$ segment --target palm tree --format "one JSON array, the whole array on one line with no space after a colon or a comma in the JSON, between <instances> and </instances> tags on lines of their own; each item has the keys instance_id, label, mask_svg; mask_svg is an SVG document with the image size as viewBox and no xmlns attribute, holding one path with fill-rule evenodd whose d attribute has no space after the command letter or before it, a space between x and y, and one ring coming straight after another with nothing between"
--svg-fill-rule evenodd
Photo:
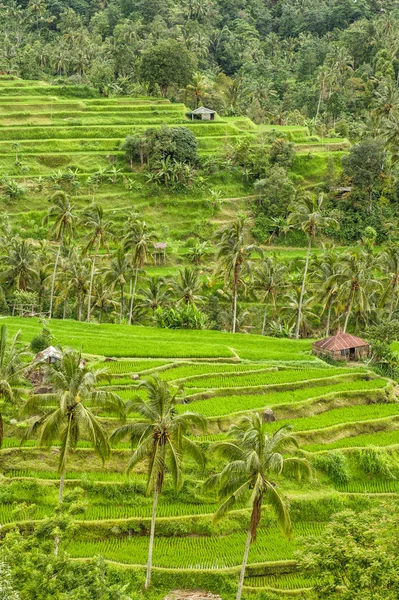
<instances>
[{"instance_id":1,"label":"palm tree","mask_svg":"<svg viewBox=\"0 0 399 600\"><path fill-rule=\"evenodd\" d=\"M254 286L255 290L259 290L262 296L264 305L264 313L262 325L262 336L265 332L269 297L271 298L274 316L276 312L276 301L277 295L284 286L284 281L285 267L280 262L279 264L275 255L271 258L268 257L261 262L260 266L255 269L254 280Z\"/></svg>"},{"instance_id":2,"label":"palm tree","mask_svg":"<svg viewBox=\"0 0 399 600\"><path fill-rule=\"evenodd\" d=\"M332 227L336 228L338 225L337 221L333 218L325 215L326 200L322 193L317 197L310 194L303 194L297 199L289 216L288 221L291 226L298 226L304 231L308 239L308 243L301 289L298 306L298 312L295 331L295 338L298 339L301 320L301 315L306 283L312 244L320 230L327 227Z\"/></svg>"},{"instance_id":3,"label":"palm tree","mask_svg":"<svg viewBox=\"0 0 399 600\"><path fill-rule=\"evenodd\" d=\"M93 406L117 413L122 416L124 412L124 403L118 395L112 392L97 390L95 386L101 378L106 377L106 369L92 370L83 364L81 353L74 350L68 350L63 353L61 359L54 364L38 365L43 369L45 381L51 386L52 392L48 394L31 394L23 408L23 414L38 416L25 435L24 440L39 432L38 445L50 448L57 441L61 442L58 472L60 476L59 495L59 502L63 502L63 497L65 478L69 456L75 451L82 436L86 436L90 440L95 452L103 462L110 456L110 448L107 435L100 421L91 410Z\"/></svg>"},{"instance_id":4,"label":"palm tree","mask_svg":"<svg viewBox=\"0 0 399 600\"><path fill-rule=\"evenodd\" d=\"M164 278L157 276L152 276L144 279L146 286L140 290L140 305L145 308L150 309L153 313L161 306L162 306L168 302L170 298L171 291Z\"/></svg>"},{"instance_id":5,"label":"palm tree","mask_svg":"<svg viewBox=\"0 0 399 600\"><path fill-rule=\"evenodd\" d=\"M253 252L257 252L261 253L260 249L255 245L246 243L246 239L245 218L239 218L220 229L215 236L217 244L216 260L219 261L221 269L223 269L226 281L232 277L232 311L233 315L232 332L236 332L237 325L236 321L238 289L241 282L241 277L243 269L248 269L251 256Z\"/></svg>"},{"instance_id":6,"label":"palm tree","mask_svg":"<svg viewBox=\"0 0 399 600\"><path fill-rule=\"evenodd\" d=\"M305 459L294 456L284 456L285 452L297 447L296 439L290 432L290 428L285 426L270 435L268 424L262 422L258 413L246 417L237 425L233 425L228 432L229 440L217 443L212 447L215 452L228 460L228 464L217 474L210 477L205 485L218 490L219 499L223 501L214 516L214 522L218 521L237 505L242 504L249 496L249 504L252 509L236 599L241 600L245 572L251 543L255 541L258 527L262 516L262 507L264 503L270 504L276 515L278 523L285 535L291 538L292 526L288 508L272 478L274 474L284 474L290 471L300 477L301 473L310 476L310 467Z\"/></svg>"},{"instance_id":7,"label":"palm tree","mask_svg":"<svg viewBox=\"0 0 399 600\"><path fill-rule=\"evenodd\" d=\"M202 303L204 299L200 294L202 285L198 275L198 272L192 268L186 267L180 270L177 279L173 283L173 287L178 299L178 303L182 303L186 305L190 304L194 306L198 303Z\"/></svg>"},{"instance_id":8,"label":"palm tree","mask_svg":"<svg viewBox=\"0 0 399 600\"><path fill-rule=\"evenodd\" d=\"M399 244L395 243L388 246L381 254L379 258L379 263L382 270L385 275L386 286L382 296L381 303L382 307L386 302L389 297L390 298L389 309L389 320L391 320L393 315L397 308L398 304L399 274Z\"/></svg>"},{"instance_id":9,"label":"palm tree","mask_svg":"<svg viewBox=\"0 0 399 600\"><path fill-rule=\"evenodd\" d=\"M111 261L109 268L105 274L105 283L111 286L112 288L119 287L120 293L120 313L119 318L121 323L123 318L124 298L124 291L127 280L130 276L131 270L131 266L122 247L119 247L115 255Z\"/></svg>"},{"instance_id":10,"label":"palm tree","mask_svg":"<svg viewBox=\"0 0 399 600\"><path fill-rule=\"evenodd\" d=\"M49 314L50 320L53 312L53 303L55 282L59 259L65 236L68 235L72 237L74 233L74 229L76 217L73 213L73 206L71 205L69 196L64 191L57 191L50 199L51 205L46 216L42 221L47 224L49 221L55 219L51 230L54 240L58 242L58 249L55 260L51 283Z\"/></svg>"},{"instance_id":11,"label":"palm tree","mask_svg":"<svg viewBox=\"0 0 399 600\"><path fill-rule=\"evenodd\" d=\"M77 315L78 321L82 320L84 300L87 294L87 283L91 272L90 265L90 261L85 257L83 257L73 250L65 261L60 275L59 282L60 289L59 294L59 300L65 303L68 298L75 297L75 306L77 309Z\"/></svg>"},{"instance_id":12,"label":"palm tree","mask_svg":"<svg viewBox=\"0 0 399 600\"><path fill-rule=\"evenodd\" d=\"M92 204L83 212L82 219L82 225L89 230L87 237L87 242L84 253L94 250L92 261L88 297L87 321L90 321L91 307L91 302L96 259L100 248L106 248L109 254L109 241L113 236L111 230L112 222L105 220L102 206L98 204Z\"/></svg>"},{"instance_id":13,"label":"palm tree","mask_svg":"<svg viewBox=\"0 0 399 600\"><path fill-rule=\"evenodd\" d=\"M131 325L133 313L135 296L139 271L144 265L148 258L150 244L154 241L154 234L145 222L134 218L128 222L128 230L124 238L124 249L131 249L131 261L132 269L135 269L135 273L134 280L131 292L131 297L129 311L129 325Z\"/></svg>"},{"instance_id":14,"label":"palm tree","mask_svg":"<svg viewBox=\"0 0 399 600\"><path fill-rule=\"evenodd\" d=\"M159 495L162 491L166 470L171 474L176 491L180 490L182 483L182 458L185 451L203 466L204 458L198 445L187 436L194 426L204 428L205 424L204 418L197 414L188 412L180 414L176 411L178 390L173 392L167 382L155 378L141 383L148 395L148 401L137 397L130 405L127 412L139 414L141 418L121 426L111 436L111 441L118 442L127 436L130 440L134 450L127 466L127 472L131 471L136 465L144 461L148 464L147 494L153 494L153 503L145 589L149 588L151 577L152 560L157 506Z\"/></svg>"},{"instance_id":15,"label":"palm tree","mask_svg":"<svg viewBox=\"0 0 399 600\"><path fill-rule=\"evenodd\" d=\"M23 358L26 353L24 348L20 345L21 332L17 332L9 341L5 324L0 327L0 400L2 405L6 403L13 404L18 400L20 395L17 386L21 384L23 373L25 366L23 362ZM1 412L0 415L0 449L3 441L3 420Z\"/></svg>"},{"instance_id":16,"label":"palm tree","mask_svg":"<svg viewBox=\"0 0 399 600\"><path fill-rule=\"evenodd\" d=\"M361 316L371 312L372 306L371 299L371 295L373 291L381 287L381 282L373 276L373 266L369 262L369 257L364 251L352 250L343 256L342 261L342 266L337 278L340 282L339 299L343 301L345 317L343 332L345 333L347 329L350 318L355 308Z\"/></svg>"},{"instance_id":17,"label":"palm tree","mask_svg":"<svg viewBox=\"0 0 399 600\"><path fill-rule=\"evenodd\" d=\"M341 262L339 257L334 249L326 249L319 260L314 262L313 269L314 277L322 304L322 315L327 311L326 326L326 337L330 336L331 322L331 314L336 302L340 287L339 276Z\"/></svg>"},{"instance_id":18,"label":"palm tree","mask_svg":"<svg viewBox=\"0 0 399 600\"><path fill-rule=\"evenodd\" d=\"M36 264L37 256L36 250L28 240L21 240L17 238L13 238L10 250L8 255L1 257L4 267L3 277L10 286L15 286L19 289L26 291L33 286L36 280L37 276Z\"/></svg>"}]
</instances>

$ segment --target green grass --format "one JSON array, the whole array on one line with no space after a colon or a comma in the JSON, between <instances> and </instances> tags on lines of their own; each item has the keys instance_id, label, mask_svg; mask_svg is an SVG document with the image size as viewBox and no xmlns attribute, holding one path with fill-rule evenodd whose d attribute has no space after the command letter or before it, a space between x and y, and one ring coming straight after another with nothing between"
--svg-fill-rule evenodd
<instances>
[{"instance_id":1,"label":"green grass","mask_svg":"<svg viewBox=\"0 0 399 600\"><path fill-rule=\"evenodd\" d=\"M345 437L341 439L327 443L303 444L301 447L305 450L312 452L327 451L335 449L372 446L381 447L393 445L399 445L399 430L393 430L391 431L381 431L374 433L368 433L357 435L350 437Z\"/></svg>"},{"instance_id":2,"label":"green grass","mask_svg":"<svg viewBox=\"0 0 399 600\"><path fill-rule=\"evenodd\" d=\"M158 537L154 546L153 565L161 567L199 569L206 568L217 569L231 567L241 564L246 535L245 531L224 536L170 537ZM129 564L146 565L148 546L148 541L146 537L135 536L128 538L119 538L111 537L103 541L73 541L67 550L72 557L86 558L95 555L100 555L107 559ZM260 562L293 559L296 544L289 542L277 528L260 529L257 538L257 542L250 547L249 562ZM296 526L296 536L319 534L322 530L322 525L318 523L301 523Z\"/></svg>"},{"instance_id":3,"label":"green grass","mask_svg":"<svg viewBox=\"0 0 399 600\"><path fill-rule=\"evenodd\" d=\"M311 342L306 340L298 341L264 337L253 335L223 333L215 331L199 331L156 329L134 326L107 324L79 323L75 321L65 321L53 319L51 323L51 330L54 337L54 343L82 349L84 353L120 357L161 358L235 358L235 351L241 359L258 360L279 360L288 361L313 360L317 363L317 359L310 354ZM42 326L37 318L4 317L0 320L1 324L6 324L10 333L14 333L21 328L23 340L29 341L40 332Z\"/></svg>"},{"instance_id":4,"label":"green grass","mask_svg":"<svg viewBox=\"0 0 399 600\"><path fill-rule=\"evenodd\" d=\"M306 577L299 573L298 572L284 574L254 577L247 577L245 580L245 588L269 588L281 590L287 590L311 588L317 581L317 578Z\"/></svg>"},{"instance_id":5,"label":"green grass","mask_svg":"<svg viewBox=\"0 0 399 600\"><path fill-rule=\"evenodd\" d=\"M274 391L263 394L250 394L222 396L216 396L212 398L191 402L187 405L178 406L179 411L191 410L202 414L208 417L217 417L226 416L233 413L256 410L277 405L293 404L316 398L322 398L329 394L345 394L345 392L352 393L358 391L379 389L387 384L384 380L365 381L361 379L353 381L341 381L333 384L326 379L324 382L317 381L313 386L291 390Z\"/></svg>"}]
</instances>

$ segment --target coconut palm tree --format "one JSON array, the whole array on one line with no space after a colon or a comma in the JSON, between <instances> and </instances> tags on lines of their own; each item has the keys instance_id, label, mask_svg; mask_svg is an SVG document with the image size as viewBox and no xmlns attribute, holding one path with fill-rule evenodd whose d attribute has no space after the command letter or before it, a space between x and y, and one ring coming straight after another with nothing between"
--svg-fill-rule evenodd
<instances>
[{"instance_id":1,"label":"coconut palm tree","mask_svg":"<svg viewBox=\"0 0 399 600\"><path fill-rule=\"evenodd\" d=\"M267 257L261 263L254 271L254 289L260 292L264 306L264 313L262 325L262 335L265 334L269 297L271 299L274 317L276 316L276 299L278 294L284 286L284 281L285 269L284 265L278 263L276 255L271 258Z\"/></svg>"},{"instance_id":2,"label":"coconut palm tree","mask_svg":"<svg viewBox=\"0 0 399 600\"><path fill-rule=\"evenodd\" d=\"M205 484L207 488L216 489L222 503L214 516L215 523L226 515L229 511L249 499L251 514L236 599L240 600L242 593L246 568L250 546L256 539L257 530L262 516L262 506L268 503L275 512L279 526L287 537L292 536L292 527L289 510L273 479L274 475L283 475L289 472L296 474L299 478L301 474L310 476L310 468L306 460L292 455L285 456L285 453L297 447L297 441L286 425L274 433L270 433L268 425L262 422L258 413L246 417L237 425L233 425L228 433L229 440L214 444L211 449L229 462L218 474L211 476Z\"/></svg>"},{"instance_id":3,"label":"coconut palm tree","mask_svg":"<svg viewBox=\"0 0 399 600\"><path fill-rule=\"evenodd\" d=\"M91 267L89 259L78 254L74 249L63 263L59 279L59 301L64 301L64 306L67 299L73 297L74 299L74 305L77 309L77 314L78 322L82 320L84 301L88 291L87 286L91 271Z\"/></svg>"},{"instance_id":4,"label":"coconut palm tree","mask_svg":"<svg viewBox=\"0 0 399 600\"><path fill-rule=\"evenodd\" d=\"M345 318L344 322L343 331L345 333L347 329L350 318L355 311L363 317L372 311L372 292L381 288L381 282L373 276L373 269L374 265L369 263L369 255L361 250L354 249L345 254L342 258L342 266L337 278L340 282L340 289L338 299L343 302Z\"/></svg>"},{"instance_id":5,"label":"coconut palm tree","mask_svg":"<svg viewBox=\"0 0 399 600\"><path fill-rule=\"evenodd\" d=\"M199 303L203 302L204 298L200 294L202 285L198 275L198 272L192 268L186 267L180 270L178 275L172 286L177 298L177 303L182 303L186 305L190 304L194 306Z\"/></svg>"},{"instance_id":6,"label":"coconut palm tree","mask_svg":"<svg viewBox=\"0 0 399 600\"><path fill-rule=\"evenodd\" d=\"M319 260L315 259L312 266L314 280L316 288L315 292L321 300L322 308L322 314L327 313L326 322L326 338L330 335L332 311L335 306L340 287L339 274L341 266L341 260L337 253L334 249L325 249Z\"/></svg>"},{"instance_id":7,"label":"coconut palm tree","mask_svg":"<svg viewBox=\"0 0 399 600\"><path fill-rule=\"evenodd\" d=\"M131 272L131 267L123 248L119 247L116 252L115 256L112 259L109 267L105 274L105 283L111 286L112 288L119 287L120 293L120 303L119 301L120 310L119 319L121 324L123 318L124 300L124 292L127 280L130 278Z\"/></svg>"},{"instance_id":8,"label":"coconut palm tree","mask_svg":"<svg viewBox=\"0 0 399 600\"><path fill-rule=\"evenodd\" d=\"M57 441L61 442L58 470L60 476L59 495L59 503L63 501L64 486L69 456L75 451L82 436L90 440L95 452L103 462L110 456L110 448L107 436L102 424L92 411L92 407L99 407L103 410L111 411L123 416L124 412L124 403L118 395L112 392L98 390L95 386L101 378L107 377L106 369L94 370L90 369L83 363L81 353L71 349L62 353L61 359L54 364L47 364L39 365L43 370L45 382L53 389L50 394L31 394L23 408L22 413L26 415L33 415L38 416L24 436L24 440L28 439L34 435L39 434L38 445L50 448Z\"/></svg>"},{"instance_id":9,"label":"coconut palm tree","mask_svg":"<svg viewBox=\"0 0 399 600\"><path fill-rule=\"evenodd\" d=\"M172 390L166 381L153 378L140 384L147 391L148 401L137 397L129 406L127 412L139 414L139 418L121 426L111 436L111 441L118 442L128 436L132 445L133 451L127 466L127 471L131 471L136 465L144 461L148 464L147 495L153 494L153 502L145 589L150 586L157 505L159 496L162 491L166 470L172 477L176 491L180 490L182 483L182 460L184 452L188 454L203 466L204 458L198 445L186 435L195 427L205 428L205 419L197 414L189 412L180 414L176 410L178 390Z\"/></svg>"},{"instance_id":10,"label":"coconut palm tree","mask_svg":"<svg viewBox=\"0 0 399 600\"><path fill-rule=\"evenodd\" d=\"M151 310L153 314L158 308L165 305L170 300L171 292L170 288L163 277L156 276L152 276L144 279L145 287L141 288L140 293L140 306Z\"/></svg>"},{"instance_id":11,"label":"coconut palm tree","mask_svg":"<svg viewBox=\"0 0 399 600\"><path fill-rule=\"evenodd\" d=\"M74 207L71 205L69 196L64 191L57 191L50 199L51 205L46 216L43 220L43 224L47 224L50 220L54 221L51 230L52 237L58 244L58 248L55 260L51 283L49 313L50 320L53 312L53 305L54 291L56 276L60 255L64 240L67 235L72 239L75 228L76 218L73 212Z\"/></svg>"},{"instance_id":12,"label":"coconut palm tree","mask_svg":"<svg viewBox=\"0 0 399 600\"><path fill-rule=\"evenodd\" d=\"M37 278L37 253L31 242L14 238L12 241L10 250L8 255L0 257L0 261L4 264L2 277L10 287L14 286L18 289L25 291L33 287Z\"/></svg>"},{"instance_id":13,"label":"coconut palm tree","mask_svg":"<svg viewBox=\"0 0 399 600\"><path fill-rule=\"evenodd\" d=\"M398 303L399 275L399 244L395 243L388 246L381 254L378 261L380 267L385 275L384 279L385 289L382 296L380 305L384 306L389 299L389 320L391 320L394 313L397 309Z\"/></svg>"},{"instance_id":14,"label":"coconut palm tree","mask_svg":"<svg viewBox=\"0 0 399 600\"><path fill-rule=\"evenodd\" d=\"M123 241L125 249L131 249L131 265L134 270L134 278L131 293L129 312L129 324L131 326L134 307L134 303L137 285L139 270L142 269L145 263L148 259L150 245L151 245L155 238L153 231L149 228L145 222L135 218L128 221L128 229Z\"/></svg>"},{"instance_id":15,"label":"coconut palm tree","mask_svg":"<svg viewBox=\"0 0 399 600\"><path fill-rule=\"evenodd\" d=\"M9 341L6 326L2 325L0 328L0 406L7 404L14 404L20 399L20 393L18 387L22 382L23 378L23 371L26 366L23 361L23 358L26 353L26 349L20 345L21 332L17 332ZM0 448L3 440L3 419L0 411Z\"/></svg>"},{"instance_id":16,"label":"coconut palm tree","mask_svg":"<svg viewBox=\"0 0 399 600\"><path fill-rule=\"evenodd\" d=\"M247 233L245 226L245 219L241 217L218 230L215 235L216 247L216 259L219 263L221 270L223 270L226 281L231 279L232 291L232 311L233 315L232 324L232 332L235 333L237 328L236 318L237 312L237 304L238 290L240 283L242 283L241 277L244 270L248 270L251 256L255 251L261 254L261 250L255 245L246 243Z\"/></svg>"},{"instance_id":17,"label":"coconut palm tree","mask_svg":"<svg viewBox=\"0 0 399 600\"><path fill-rule=\"evenodd\" d=\"M336 228L339 224L334 218L326 216L325 212L326 206L326 200L323 194L317 196L305 193L300 195L293 204L292 211L288 218L288 223L292 226L300 227L305 233L308 239L308 243L301 289L298 306L298 311L295 332L295 338L299 339L299 333L302 316L302 308L311 251L312 246L319 232L326 227L331 227Z\"/></svg>"},{"instance_id":18,"label":"coconut palm tree","mask_svg":"<svg viewBox=\"0 0 399 600\"><path fill-rule=\"evenodd\" d=\"M87 321L90 321L92 293L96 259L100 248L106 248L109 254L109 241L114 237L111 230L112 222L105 219L102 206L98 204L92 204L82 214L81 222L84 227L89 230L86 239L86 245L84 249L84 254L93 251L89 288L88 296Z\"/></svg>"}]
</instances>

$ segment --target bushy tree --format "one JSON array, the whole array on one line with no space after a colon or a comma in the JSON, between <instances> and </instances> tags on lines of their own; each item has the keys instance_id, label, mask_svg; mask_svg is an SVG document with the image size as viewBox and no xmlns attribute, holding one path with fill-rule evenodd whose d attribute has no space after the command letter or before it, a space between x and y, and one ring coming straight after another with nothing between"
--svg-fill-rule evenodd
<instances>
[{"instance_id":1,"label":"bushy tree","mask_svg":"<svg viewBox=\"0 0 399 600\"><path fill-rule=\"evenodd\" d=\"M186 87L190 82L196 69L196 60L195 55L190 52L180 43L172 39L160 41L156 46L147 49L143 54L141 59L140 76L142 81L147 82L153 86L158 85L161 91L163 97L166 97L170 86L174 85L180 87Z\"/></svg>"}]
</instances>

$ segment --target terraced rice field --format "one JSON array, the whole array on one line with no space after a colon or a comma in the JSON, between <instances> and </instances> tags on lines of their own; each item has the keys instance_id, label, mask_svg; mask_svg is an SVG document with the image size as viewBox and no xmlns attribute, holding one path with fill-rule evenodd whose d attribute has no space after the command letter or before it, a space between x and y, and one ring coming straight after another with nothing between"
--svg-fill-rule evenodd
<instances>
[{"instance_id":1,"label":"terraced rice field","mask_svg":"<svg viewBox=\"0 0 399 600\"><path fill-rule=\"evenodd\" d=\"M272 408L276 420L267 425L271 432L283 425L291 423L309 459L340 448L345 454L357 448L351 465L362 448L371 445L382 447L399 445L399 409L391 382L375 375L363 366L331 367L310 355L310 343L213 332L181 332L121 326L96 325L54 320L51 327L57 344L81 346L93 368L106 369L112 378L106 387L117 391L125 401L137 394L144 396L140 383L153 374L181 389L187 403L179 405L179 411L194 410L210 418L210 430L200 439L205 449L214 441L222 439L228 426L247 412ZM123 472L130 453L128 442L121 442L103 467L84 439L71 459L66 479L66 490L79 486L84 490L88 509L76 517L78 531L68 551L72 557L83 560L99 554L108 560L130 568L141 568L146 562L152 499L145 494L146 480L144 469L139 469L128 475ZM159 503L154 567L174 574L215 570L222 573L229 569L237 569L241 562L249 513L246 505L239 505L226 522L212 527L212 515L218 505L215 496L203 487L204 475L193 464L188 467L185 485L180 495L175 492L167 478ZM326 510L323 498L341 496L341 504L353 506L353 498L381 498L399 493L398 481L395 476L375 477L361 473L357 466L347 483L338 485L322 473L317 473L313 482L301 484L299 499L297 484L281 481L282 490L294 508L294 542L287 541L276 528L269 510L265 507L263 523L256 542L251 548L245 588L248 593L272 591L279 594L295 593L305 598L314 581L295 570L295 551L304 535L320 535L332 509ZM34 440L20 448L19 443L25 427L6 423L6 437L0 457L0 470L4 475L0 489L0 522L3 526L21 520L40 520L52 514L57 504L58 482L56 468L58 457L57 445L49 453L37 447ZM11 332L20 329L27 342L39 330L40 324L34 320L3 318ZM119 421L104 414L101 418L108 431L113 431ZM211 462L207 469L216 468Z\"/></svg>"}]
</instances>

